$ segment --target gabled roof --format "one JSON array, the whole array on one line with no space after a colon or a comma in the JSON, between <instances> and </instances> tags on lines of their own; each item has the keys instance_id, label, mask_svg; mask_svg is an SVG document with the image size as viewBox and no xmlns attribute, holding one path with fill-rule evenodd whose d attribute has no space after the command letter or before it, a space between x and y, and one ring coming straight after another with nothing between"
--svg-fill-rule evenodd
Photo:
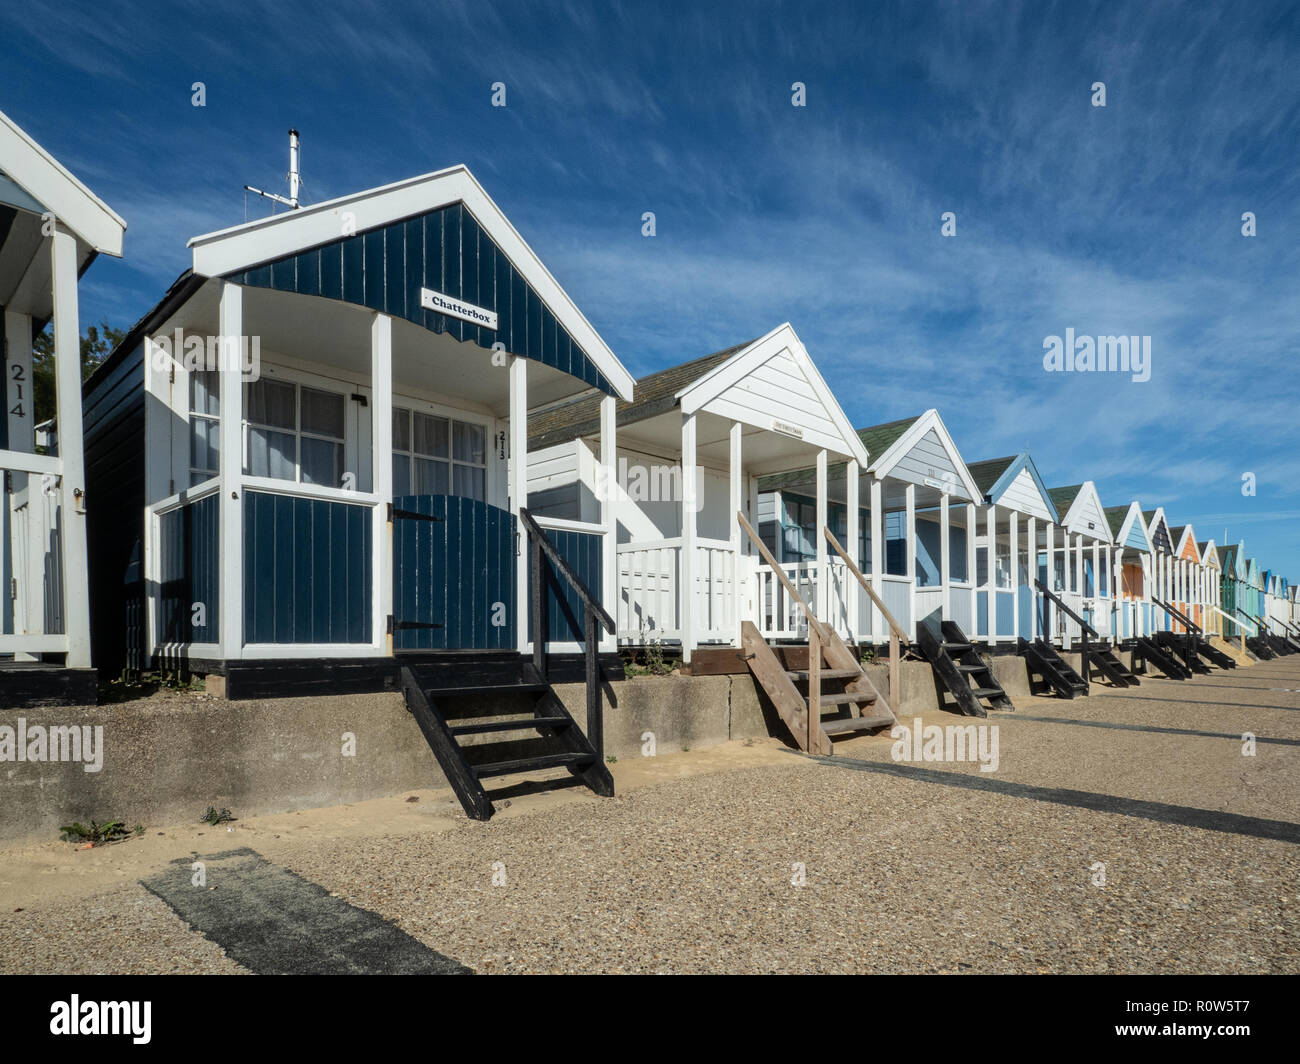
<instances>
[{"instance_id":1,"label":"gabled roof","mask_svg":"<svg viewBox=\"0 0 1300 1064\"><path fill-rule=\"evenodd\" d=\"M679 405L676 395L684 387L702 378L710 371L753 343L749 341L647 375L635 381L634 400L616 399L616 424L622 426L648 419ZM529 419L529 449L534 450L599 432L601 395L590 394L533 415Z\"/></svg>"},{"instance_id":2,"label":"gabled roof","mask_svg":"<svg viewBox=\"0 0 1300 1064\"><path fill-rule=\"evenodd\" d=\"M1088 480L1079 484L1049 489L1049 496L1060 514L1060 524L1068 529L1085 532L1095 539L1111 542L1113 534L1094 482ZM1089 526L1085 529L1080 527L1085 520Z\"/></svg>"},{"instance_id":3,"label":"gabled roof","mask_svg":"<svg viewBox=\"0 0 1300 1064\"><path fill-rule=\"evenodd\" d=\"M1043 505L1043 510L1055 524L1060 521L1060 514L1031 457L1027 451L1015 456L986 460L967 465L968 470L978 489L984 502L996 504L1003 500L1004 493L1025 474L1032 480Z\"/></svg>"},{"instance_id":4,"label":"gabled roof","mask_svg":"<svg viewBox=\"0 0 1300 1064\"><path fill-rule=\"evenodd\" d=\"M1067 513L1082 489L1083 483L1049 489L1049 496L1062 514Z\"/></svg>"},{"instance_id":5,"label":"gabled roof","mask_svg":"<svg viewBox=\"0 0 1300 1064\"><path fill-rule=\"evenodd\" d=\"M1175 555L1181 556L1189 542L1197 556L1195 560L1200 561L1200 554L1195 542L1195 534L1192 526L1190 524L1170 529L1171 541L1175 544L1174 551Z\"/></svg>"},{"instance_id":6,"label":"gabled roof","mask_svg":"<svg viewBox=\"0 0 1300 1064\"><path fill-rule=\"evenodd\" d=\"M460 205L501 254L522 281L536 293L527 309L513 308L519 324L534 313L531 304L539 299L619 398L632 398L632 377L466 166L456 166L340 197L192 238L193 271L201 276L233 278L244 284L257 283L268 266L279 262L290 275L296 258L359 236L392 229L399 246L404 234L402 222ZM470 291L448 290L444 295L480 305L478 268L466 266L463 282ZM411 285L393 285L400 299L405 300ZM274 271L269 271L263 286L278 287ZM323 274L325 268L309 260L308 267ZM391 249L381 250L386 267ZM518 342L510 349L525 353ZM471 262L469 249L465 249L465 263ZM507 309L495 306L504 318Z\"/></svg>"},{"instance_id":7,"label":"gabled roof","mask_svg":"<svg viewBox=\"0 0 1300 1064\"><path fill-rule=\"evenodd\" d=\"M924 415L918 415L858 430L857 434L870 455L881 455L900 438L913 425Z\"/></svg>"},{"instance_id":8,"label":"gabled roof","mask_svg":"<svg viewBox=\"0 0 1300 1064\"><path fill-rule=\"evenodd\" d=\"M870 471L882 479L891 475L895 469L930 433L934 433L966 496L973 501L979 498L979 490L937 410L933 408L916 417L859 430L858 435L871 456ZM883 443L883 449L877 449Z\"/></svg>"},{"instance_id":9,"label":"gabled roof","mask_svg":"<svg viewBox=\"0 0 1300 1064\"><path fill-rule=\"evenodd\" d=\"M1104 512L1113 537L1116 541L1120 541L1120 533L1131 510L1133 503L1125 506L1114 506L1105 508Z\"/></svg>"},{"instance_id":10,"label":"gabled roof","mask_svg":"<svg viewBox=\"0 0 1300 1064\"><path fill-rule=\"evenodd\" d=\"M1155 529L1157 525L1162 525L1170 542L1171 552L1174 547L1174 538L1170 532L1167 520L1162 507L1157 507L1156 509L1143 511L1143 517L1145 521L1149 539L1154 551L1156 543Z\"/></svg>"},{"instance_id":11,"label":"gabled roof","mask_svg":"<svg viewBox=\"0 0 1300 1064\"><path fill-rule=\"evenodd\" d=\"M0 178L25 193L31 200L20 204L25 210L31 210L32 203L51 213L94 252L121 257L125 221L6 115L0 111L0 162L4 170Z\"/></svg>"},{"instance_id":12,"label":"gabled roof","mask_svg":"<svg viewBox=\"0 0 1300 1064\"><path fill-rule=\"evenodd\" d=\"M1221 569L1222 565L1216 545L1213 539L1196 544L1203 565L1217 569Z\"/></svg>"},{"instance_id":13,"label":"gabled roof","mask_svg":"<svg viewBox=\"0 0 1300 1064\"><path fill-rule=\"evenodd\" d=\"M771 364L789 389L800 386L799 402L818 404L819 413L809 418L810 406L791 407L790 418L806 418L800 429L804 441L852 458L865 469L870 457L790 324L785 322L763 337L651 374L636 381L635 400L616 402L617 425L635 424L679 407L683 414L715 413L771 431L773 418L756 416L747 407L757 387L771 402L771 371L766 384L753 374ZM530 421L530 449L534 450L598 432L600 396L589 396L537 414Z\"/></svg>"}]
</instances>

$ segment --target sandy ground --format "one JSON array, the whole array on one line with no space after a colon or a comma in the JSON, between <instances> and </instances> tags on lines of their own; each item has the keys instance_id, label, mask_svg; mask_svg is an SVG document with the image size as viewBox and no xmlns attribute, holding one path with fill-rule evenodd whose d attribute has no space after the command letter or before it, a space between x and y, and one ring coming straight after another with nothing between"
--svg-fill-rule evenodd
<instances>
[{"instance_id":1,"label":"sandy ground","mask_svg":"<svg viewBox=\"0 0 1300 1064\"><path fill-rule=\"evenodd\" d=\"M988 718L999 730L999 769L985 774L973 763L898 764L886 736L838 743L834 760L806 759L773 740L613 764L619 797L605 800L574 789L513 798L487 825L467 821L448 790L429 790L366 803L209 825L151 827L145 837L90 851L50 841L0 849L0 972L238 972L247 970L139 884L176 861L244 847L354 906L373 912L436 952L479 972L804 972L1300 972L1300 932L1293 916L1300 891L1300 660L1290 657L1180 683L1158 680L1077 700L1020 699L1015 712ZM1254 756L1242 756L1246 731L1258 737ZM926 724L971 723L946 714Z\"/></svg>"}]
</instances>

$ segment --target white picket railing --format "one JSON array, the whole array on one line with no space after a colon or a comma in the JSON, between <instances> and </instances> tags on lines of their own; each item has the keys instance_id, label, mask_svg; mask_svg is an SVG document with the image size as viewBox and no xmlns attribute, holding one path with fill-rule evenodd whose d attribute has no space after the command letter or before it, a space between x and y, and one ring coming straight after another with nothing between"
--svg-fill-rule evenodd
<instances>
[{"instance_id":1,"label":"white picket railing","mask_svg":"<svg viewBox=\"0 0 1300 1064\"><path fill-rule=\"evenodd\" d=\"M618 599L617 632L620 642L682 641L683 635L683 607L681 599L682 539L678 537L649 541L636 541L617 546ZM692 611L695 638L700 642L733 642L739 634L739 590L736 555L729 541L697 539L695 544L694 595L689 607Z\"/></svg>"}]
</instances>

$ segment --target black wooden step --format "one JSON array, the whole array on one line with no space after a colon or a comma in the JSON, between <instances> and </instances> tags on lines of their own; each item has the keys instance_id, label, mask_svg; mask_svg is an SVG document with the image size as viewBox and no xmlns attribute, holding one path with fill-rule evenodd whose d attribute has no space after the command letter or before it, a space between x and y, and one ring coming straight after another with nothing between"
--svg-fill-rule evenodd
<instances>
[{"instance_id":1,"label":"black wooden step","mask_svg":"<svg viewBox=\"0 0 1300 1064\"><path fill-rule=\"evenodd\" d=\"M566 752L470 766L473 772L479 779L562 767L585 765L595 761L595 755L587 753Z\"/></svg>"},{"instance_id":2,"label":"black wooden step","mask_svg":"<svg viewBox=\"0 0 1300 1064\"><path fill-rule=\"evenodd\" d=\"M870 730L892 724L895 719L891 716L876 716L872 717L842 718L822 722L822 728L830 736L841 735Z\"/></svg>"},{"instance_id":3,"label":"black wooden step","mask_svg":"<svg viewBox=\"0 0 1300 1064\"><path fill-rule=\"evenodd\" d=\"M495 719L469 724L449 724L450 730L453 736L502 731L523 730L538 728L557 728L566 727L573 722L571 718L558 716L536 716L525 718Z\"/></svg>"},{"instance_id":4,"label":"black wooden step","mask_svg":"<svg viewBox=\"0 0 1300 1064\"><path fill-rule=\"evenodd\" d=\"M988 672L988 666L984 664L958 664L957 668L961 672L968 673Z\"/></svg>"},{"instance_id":5,"label":"black wooden step","mask_svg":"<svg viewBox=\"0 0 1300 1064\"><path fill-rule=\"evenodd\" d=\"M955 651L959 653L963 653L973 649L973 645L966 642L950 642L946 641L941 643L943 649L950 652Z\"/></svg>"},{"instance_id":6,"label":"black wooden step","mask_svg":"<svg viewBox=\"0 0 1300 1064\"><path fill-rule=\"evenodd\" d=\"M550 689L547 683L525 682L513 682L511 683L492 683L474 686L452 686L442 687L435 685L424 685L424 689L430 697L441 699L482 696L501 697L522 694L537 694Z\"/></svg>"},{"instance_id":7,"label":"black wooden step","mask_svg":"<svg viewBox=\"0 0 1300 1064\"><path fill-rule=\"evenodd\" d=\"M1001 687L974 687L971 692L977 697L982 698L991 698L995 696L999 696L1005 693Z\"/></svg>"}]
</instances>

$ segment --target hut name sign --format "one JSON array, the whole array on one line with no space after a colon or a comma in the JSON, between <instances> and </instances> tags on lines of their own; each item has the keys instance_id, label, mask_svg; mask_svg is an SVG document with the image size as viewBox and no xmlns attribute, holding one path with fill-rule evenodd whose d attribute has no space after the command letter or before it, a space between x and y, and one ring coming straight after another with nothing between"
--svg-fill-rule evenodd
<instances>
[{"instance_id":1,"label":"hut name sign","mask_svg":"<svg viewBox=\"0 0 1300 1064\"><path fill-rule=\"evenodd\" d=\"M498 329L498 316L495 312L433 290L421 288L421 304L423 308L445 314L493 330Z\"/></svg>"}]
</instances>

